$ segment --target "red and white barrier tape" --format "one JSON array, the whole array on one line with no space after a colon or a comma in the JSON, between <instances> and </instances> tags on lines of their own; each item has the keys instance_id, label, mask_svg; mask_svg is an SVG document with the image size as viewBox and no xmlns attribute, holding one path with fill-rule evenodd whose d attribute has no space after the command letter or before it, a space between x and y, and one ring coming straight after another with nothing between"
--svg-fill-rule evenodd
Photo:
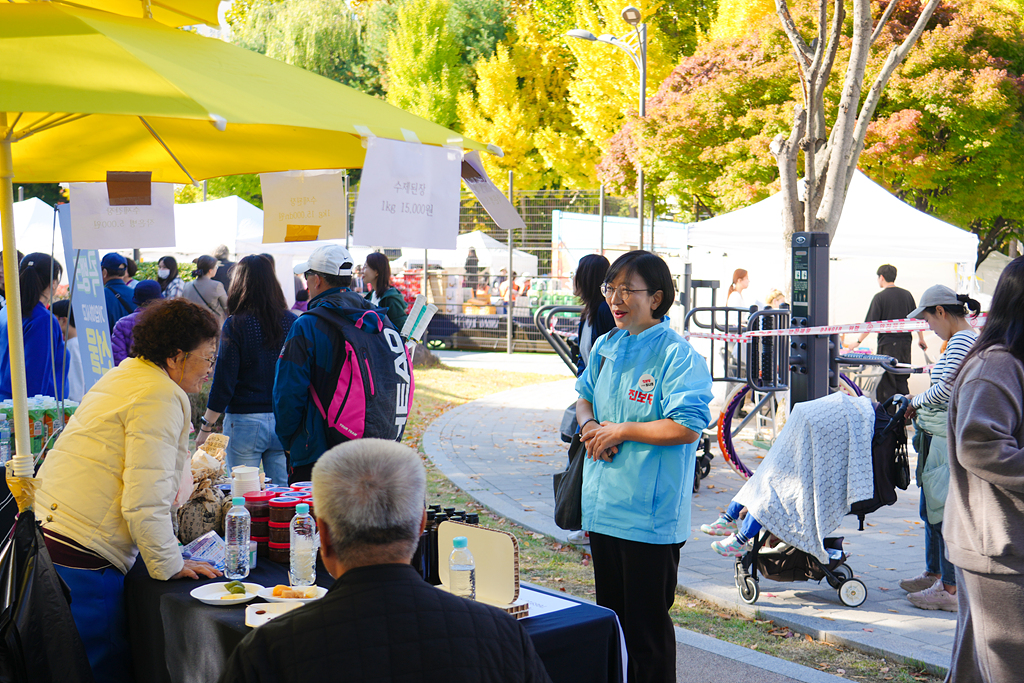
<instances>
[{"instance_id":1,"label":"red and white barrier tape","mask_svg":"<svg viewBox=\"0 0 1024 683\"><path fill-rule=\"evenodd\" d=\"M746 343L755 337L805 336L816 335L829 335L865 332L872 333L894 333L923 331L929 329L928 323L923 320L909 318L892 320L813 327L750 331L742 334L722 333L688 332L684 333L684 338L696 338L741 343ZM973 327L984 327L986 315L982 314L971 320Z\"/></svg>"}]
</instances>

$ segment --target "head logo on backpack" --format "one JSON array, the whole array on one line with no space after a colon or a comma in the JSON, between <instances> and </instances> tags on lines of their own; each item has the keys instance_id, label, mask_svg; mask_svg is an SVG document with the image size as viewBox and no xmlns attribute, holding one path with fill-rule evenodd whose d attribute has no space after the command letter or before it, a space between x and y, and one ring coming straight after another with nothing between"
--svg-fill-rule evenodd
<instances>
[{"instance_id":1,"label":"head logo on backpack","mask_svg":"<svg viewBox=\"0 0 1024 683\"><path fill-rule=\"evenodd\" d=\"M325 422L328 448L353 439L365 438L401 439L408 416L414 388L411 358L398 332L386 317L384 309L329 308L321 306L308 311L303 315L311 315L326 322L338 336L338 360L329 373L315 373L309 389L315 405Z\"/></svg>"}]
</instances>

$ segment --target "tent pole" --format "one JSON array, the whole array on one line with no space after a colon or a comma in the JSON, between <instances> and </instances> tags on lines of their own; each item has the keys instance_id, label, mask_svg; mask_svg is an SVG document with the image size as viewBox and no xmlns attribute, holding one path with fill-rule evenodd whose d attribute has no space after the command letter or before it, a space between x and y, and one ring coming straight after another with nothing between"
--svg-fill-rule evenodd
<instances>
[{"instance_id":1,"label":"tent pole","mask_svg":"<svg viewBox=\"0 0 1024 683\"><path fill-rule=\"evenodd\" d=\"M509 263L508 267L507 294L508 299L507 308L506 349L507 354L513 354L513 311L515 294L514 289L513 268L514 242L513 244L514 235L511 226L508 231L508 249ZM508 199L510 203L514 203L514 182L513 171L509 169L508 176Z\"/></svg>"},{"instance_id":2,"label":"tent pole","mask_svg":"<svg viewBox=\"0 0 1024 683\"><path fill-rule=\"evenodd\" d=\"M30 436L27 408L27 388L21 308L21 299L19 273L13 216L13 178L12 129L8 129L7 112L0 111L0 200L0 222L2 229L4 280L7 304L7 320L12 388L14 428L16 440L16 455L31 455Z\"/></svg>"}]
</instances>

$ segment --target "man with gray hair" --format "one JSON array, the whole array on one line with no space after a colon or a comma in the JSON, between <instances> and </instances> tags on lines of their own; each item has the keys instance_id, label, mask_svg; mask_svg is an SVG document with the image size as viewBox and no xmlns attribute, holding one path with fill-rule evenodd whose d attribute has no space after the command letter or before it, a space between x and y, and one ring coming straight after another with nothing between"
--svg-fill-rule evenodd
<instances>
[{"instance_id":1,"label":"man with gray hair","mask_svg":"<svg viewBox=\"0 0 1024 683\"><path fill-rule=\"evenodd\" d=\"M380 439L359 439L332 448L317 461L312 476L323 563L335 581L324 598L279 617L253 631L235 648L220 683L415 681L446 683L542 683L551 682L525 630L515 619L496 608L455 596L427 584L410 564L425 524L426 473L418 453L406 446Z\"/></svg>"}]
</instances>

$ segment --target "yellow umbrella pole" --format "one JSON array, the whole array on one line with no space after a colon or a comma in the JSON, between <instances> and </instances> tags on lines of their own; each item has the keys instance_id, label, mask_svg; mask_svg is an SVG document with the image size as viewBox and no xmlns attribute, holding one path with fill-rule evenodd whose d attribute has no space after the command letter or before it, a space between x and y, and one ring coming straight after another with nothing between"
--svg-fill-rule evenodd
<instances>
[{"instance_id":1,"label":"yellow umbrella pole","mask_svg":"<svg viewBox=\"0 0 1024 683\"><path fill-rule=\"evenodd\" d=\"M0 180L0 221L2 225L3 260L4 278L7 306L7 321L12 394L14 405L13 413L17 455L28 455L31 459L30 436L27 405L27 388L21 308L21 297L13 212L13 178L14 174L12 148L13 129L8 127L8 113L0 111Z\"/></svg>"}]
</instances>

